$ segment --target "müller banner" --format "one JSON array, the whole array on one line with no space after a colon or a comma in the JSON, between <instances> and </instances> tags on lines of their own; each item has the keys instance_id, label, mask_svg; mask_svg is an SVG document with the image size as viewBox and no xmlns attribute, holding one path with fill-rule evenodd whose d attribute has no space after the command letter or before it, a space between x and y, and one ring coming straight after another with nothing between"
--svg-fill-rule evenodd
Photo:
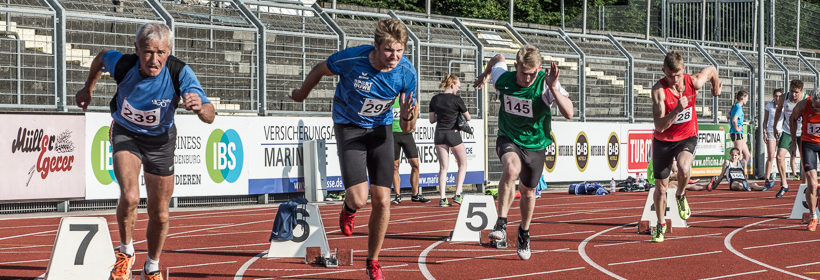
<instances>
[{"instance_id":1,"label":"m\u00fcller banner","mask_svg":"<svg viewBox=\"0 0 820 280\"><path fill-rule=\"evenodd\" d=\"M0 170L3 170L3 180L0 180L0 201L43 200L81 198L85 197L84 176L85 154L83 145L85 122L83 115L8 114L0 114L0 160Z\"/></svg>"}]
</instances>

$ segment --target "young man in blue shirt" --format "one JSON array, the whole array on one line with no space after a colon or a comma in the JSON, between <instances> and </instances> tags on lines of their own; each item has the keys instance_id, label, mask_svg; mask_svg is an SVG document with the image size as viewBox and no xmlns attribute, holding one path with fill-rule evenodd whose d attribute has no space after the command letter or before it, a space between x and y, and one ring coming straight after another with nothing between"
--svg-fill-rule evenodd
<instances>
[{"instance_id":1,"label":"young man in blue shirt","mask_svg":"<svg viewBox=\"0 0 820 280\"><path fill-rule=\"evenodd\" d=\"M332 115L343 182L346 190L346 194L340 216L340 227L344 235L352 235L356 211L366 205L369 191L373 208L369 222L367 270L370 279L385 279L377 258L382 245L389 221L390 189L393 178L393 135L392 131L393 115L390 107L398 96L400 104L400 126L403 132L412 131L411 122L415 117L416 72L409 60L403 56L408 35L405 25L398 19L382 19L376 25L374 44L351 47L333 54L326 60L314 66L300 87L292 91L291 98L298 102L304 101L323 76L340 75L334 97Z\"/></svg>"},{"instance_id":2,"label":"young man in blue shirt","mask_svg":"<svg viewBox=\"0 0 820 280\"><path fill-rule=\"evenodd\" d=\"M194 111L203 122L212 123L215 117L215 111L190 67L183 62L170 55L173 48L173 33L165 24L149 23L140 27L136 33L135 54L123 55L120 51L103 49L92 62L89 75L85 85L75 96L77 106L85 110L91 102L92 92L103 71L108 72L118 80L118 90L110 104L113 121L111 126L110 139L113 151L113 167L121 192L117 207L117 219L121 244L116 256L116 263L111 275L113 280L130 279L132 266L135 261L133 242L133 233L137 216L137 208L140 199L138 178L141 165L144 171L149 220L146 234L148 254L142 273L142 279L161 280L159 260L169 227L168 210L174 187L174 157L176 138L176 128L173 115L181 98L185 110Z\"/></svg>"}]
</instances>

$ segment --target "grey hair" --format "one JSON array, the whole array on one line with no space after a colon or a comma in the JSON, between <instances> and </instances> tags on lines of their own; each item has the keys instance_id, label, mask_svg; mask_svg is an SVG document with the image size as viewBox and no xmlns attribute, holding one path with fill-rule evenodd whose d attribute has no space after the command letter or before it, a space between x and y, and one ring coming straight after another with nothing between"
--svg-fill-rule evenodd
<instances>
[{"instance_id":1,"label":"grey hair","mask_svg":"<svg viewBox=\"0 0 820 280\"><path fill-rule=\"evenodd\" d=\"M138 28L136 34L135 43L137 46L141 46L150 41L164 41L168 42L168 47L173 50L174 44L174 35L168 26L162 23L146 23Z\"/></svg>"}]
</instances>

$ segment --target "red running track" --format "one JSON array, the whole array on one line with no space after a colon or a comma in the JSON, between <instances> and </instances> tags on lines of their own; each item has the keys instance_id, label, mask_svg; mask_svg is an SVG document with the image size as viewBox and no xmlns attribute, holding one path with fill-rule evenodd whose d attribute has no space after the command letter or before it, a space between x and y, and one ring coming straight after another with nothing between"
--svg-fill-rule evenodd
<instances>
[{"instance_id":1,"label":"red running track","mask_svg":"<svg viewBox=\"0 0 820 280\"><path fill-rule=\"evenodd\" d=\"M444 241L453 227L458 211L458 207L442 208L435 203L423 204L406 201L391 208L391 221L380 259L387 277L392 279L654 279L820 279L820 232L809 232L799 220L787 220L796 194L793 190L780 199L774 198L775 192L729 192L723 184L720 189L712 192L689 192L689 201L694 215L688 220L689 228L674 230L662 244L651 243L649 235L635 233L647 193L619 193L609 196L577 196L559 192L546 193L539 199L531 228L533 257L527 261L519 260L514 249L494 249L473 243ZM354 236L342 236L338 228L339 203L320 206L330 248L354 248L354 266L333 268L305 265L301 259L268 259L262 257L269 246L268 239L277 207L271 205L228 209L178 210L171 214L171 228L160 265L170 272L169 279L365 279L364 262L366 257L367 223L371 208L360 209ZM27 216L0 217L0 279L33 279L45 273L60 218ZM145 258L144 230L147 216L140 213L136 234L137 263L133 269L141 269ZM109 211L104 213L69 213L70 215L103 216L108 220L112 238L118 246L117 228L114 216ZM514 237L520 217L517 206L510 211L509 235Z\"/></svg>"}]
</instances>

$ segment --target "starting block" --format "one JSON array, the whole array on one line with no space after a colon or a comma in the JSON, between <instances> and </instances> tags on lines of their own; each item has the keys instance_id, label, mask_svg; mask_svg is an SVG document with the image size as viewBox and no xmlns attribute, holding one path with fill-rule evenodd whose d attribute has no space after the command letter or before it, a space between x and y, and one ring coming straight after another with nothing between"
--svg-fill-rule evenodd
<instances>
[{"instance_id":1,"label":"starting block","mask_svg":"<svg viewBox=\"0 0 820 280\"><path fill-rule=\"evenodd\" d=\"M657 227L655 226L657 225L651 225L650 227L650 222L645 220L639 222L638 227L638 233L641 234L651 234L653 228ZM671 224L672 223L670 219L666 219L667 229L666 233L671 233L673 232Z\"/></svg>"},{"instance_id":2,"label":"starting block","mask_svg":"<svg viewBox=\"0 0 820 280\"><path fill-rule=\"evenodd\" d=\"M45 276L48 280L71 279L107 279L110 275L110 270L115 261L115 257L106 219L102 217L65 217L61 220Z\"/></svg>"},{"instance_id":3,"label":"starting block","mask_svg":"<svg viewBox=\"0 0 820 280\"><path fill-rule=\"evenodd\" d=\"M320 265L333 268L340 266L353 266L353 258L352 249L336 249L326 257L322 253L321 247L306 247L305 264Z\"/></svg>"}]
</instances>

